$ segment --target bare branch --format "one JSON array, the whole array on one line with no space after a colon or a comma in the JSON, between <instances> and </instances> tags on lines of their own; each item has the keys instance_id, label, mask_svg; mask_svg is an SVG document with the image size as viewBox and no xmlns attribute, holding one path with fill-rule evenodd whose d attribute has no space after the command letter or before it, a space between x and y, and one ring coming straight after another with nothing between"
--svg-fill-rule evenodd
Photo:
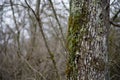
<instances>
[{"instance_id":1,"label":"bare branch","mask_svg":"<svg viewBox=\"0 0 120 80\"><path fill-rule=\"evenodd\" d=\"M63 0L61 1L65 9L69 12L69 10L66 6Z\"/></svg>"},{"instance_id":2,"label":"bare branch","mask_svg":"<svg viewBox=\"0 0 120 80\"><path fill-rule=\"evenodd\" d=\"M114 25L115 27L119 27L120 29L120 24L116 23L112 21L110 21L110 24Z\"/></svg>"},{"instance_id":3,"label":"bare branch","mask_svg":"<svg viewBox=\"0 0 120 80\"><path fill-rule=\"evenodd\" d=\"M22 56L21 57L25 62L29 68L40 75L43 79L43 80L47 80L43 75L42 73L41 73L31 66L29 62Z\"/></svg>"},{"instance_id":4,"label":"bare branch","mask_svg":"<svg viewBox=\"0 0 120 80\"><path fill-rule=\"evenodd\" d=\"M20 49L20 40L19 42L20 36L20 31L18 27L16 19L14 10L13 5L13 4L12 0L10 0L10 3L12 11L13 18L15 26L17 30L17 38L16 36L17 42L17 47L18 45L17 50L17 54L20 58L21 53L20 55L21 52Z\"/></svg>"},{"instance_id":5,"label":"bare branch","mask_svg":"<svg viewBox=\"0 0 120 80\"><path fill-rule=\"evenodd\" d=\"M112 18L113 22L115 20L120 12L120 8Z\"/></svg>"},{"instance_id":6,"label":"bare branch","mask_svg":"<svg viewBox=\"0 0 120 80\"><path fill-rule=\"evenodd\" d=\"M13 18L17 31L18 30L17 23L14 10L13 5L13 4L12 0L10 0L10 5L12 10Z\"/></svg>"},{"instance_id":7,"label":"bare branch","mask_svg":"<svg viewBox=\"0 0 120 80\"><path fill-rule=\"evenodd\" d=\"M119 27L120 29L120 24L114 22L118 15L119 15L120 11L120 8L116 13L111 19L109 22L111 22L109 23L115 26L115 27Z\"/></svg>"},{"instance_id":8,"label":"bare branch","mask_svg":"<svg viewBox=\"0 0 120 80\"><path fill-rule=\"evenodd\" d=\"M44 32L43 32L41 20L39 16L37 16L35 12L30 6L27 2L26 0L25 1L25 2L27 5L32 11L35 16L36 19L40 28L41 33L46 47L48 52L50 56L51 61L52 60L55 70L56 68L56 72L58 79L59 80L60 80L60 78L56 64L55 60L54 59L54 55L51 51L47 43L47 42ZM38 1L39 1L40 0L38 0Z\"/></svg>"},{"instance_id":9,"label":"bare branch","mask_svg":"<svg viewBox=\"0 0 120 80\"><path fill-rule=\"evenodd\" d=\"M50 0L49 1L52 7L54 15L59 27L60 31L62 35L63 40L65 43L65 40L62 29L61 25L57 16L57 14L54 8L53 4L54 3Z\"/></svg>"}]
</instances>

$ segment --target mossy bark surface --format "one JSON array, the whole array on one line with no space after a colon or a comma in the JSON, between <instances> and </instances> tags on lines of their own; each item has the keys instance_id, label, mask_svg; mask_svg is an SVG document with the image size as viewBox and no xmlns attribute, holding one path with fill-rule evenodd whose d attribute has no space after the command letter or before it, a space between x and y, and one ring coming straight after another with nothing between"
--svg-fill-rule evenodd
<instances>
[{"instance_id":1,"label":"mossy bark surface","mask_svg":"<svg viewBox=\"0 0 120 80\"><path fill-rule=\"evenodd\" d=\"M68 24L69 24L68 30L67 41L67 46L69 53L66 72L67 74L67 79L70 80L104 80L105 78L105 71L107 71L107 69L106 65L108 60L107 55L108 54L107 49L107 41L109 22L108 23L109 17L109 0L70 0L70 13L69 20Z\"/></svg>"}]
</instances>

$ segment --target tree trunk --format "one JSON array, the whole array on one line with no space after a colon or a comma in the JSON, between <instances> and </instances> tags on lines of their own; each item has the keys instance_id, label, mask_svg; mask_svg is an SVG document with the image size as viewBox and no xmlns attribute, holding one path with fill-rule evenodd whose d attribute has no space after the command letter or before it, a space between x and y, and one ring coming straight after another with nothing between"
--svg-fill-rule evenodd
<instances>
[{"instance_id":1,"label":"tree trunk","mask_svg":"<svg viewBox=\"0 0 120 80\"><path fill-rule=\"evenodd\" d=\"M69 52L69 56L67 64L67 70L66 68L67 78L69 80L109 80L108 69L107 62L108 64L108 37L109 19L109 0L70 0L70 10L69 23L67 39L67 47Z\"/></svg>"}]
</instances>

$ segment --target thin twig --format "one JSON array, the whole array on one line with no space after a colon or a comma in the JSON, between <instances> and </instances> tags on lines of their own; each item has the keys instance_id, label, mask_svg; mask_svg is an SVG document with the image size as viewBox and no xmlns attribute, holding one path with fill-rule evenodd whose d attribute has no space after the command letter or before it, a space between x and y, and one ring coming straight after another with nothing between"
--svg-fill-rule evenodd
<instances>
[{"instance_id":1,"label":"thin twig","mask_svg":"<svg viewBox=\"0 0 120 80\"><path fill-rule=\"evenodd\" d=\"M44 40L45 45L49 54L52 61L55 69L57 71L55 71L57 75L58 79L59 80L60 80L60 78L56 64L55 60L54 59L54 55L51 51L47 43L47 42L44 32L43 32L41 20L39 16L37 16L35 12L30 6L27 2L26 0L25 1L25 2L27 5L31 10L35 16L35 17L38 22L42 36Z\"/></svg>"},{"instance_id":2,"label":"thin twig","mask_svg":"<svg viewBox=\"0 0 120 80\"><path fill-rule=\"evenodd\" d=\"M111 24L116 27L120 28L120 24L116 23L112 21L110 21L110 25Z\"/></svg>"},{"instance_id":3,"label":"thin twig","mask_svg":"<svg viewBox=\"0 0 120 80\"><path fill-rule=\"evenodd\" d=\"M120 24L114 22L115 20L119 14L120 12L120 8L116 13L111 19L109 22L111 22L109 23L116 27L119 27L120 29Z\"/></svg>"},{"instance_id":4,"label":"thin twig","mask_svg":"<svg viewBox=\"0 0 120 80\"><path fill-rule=\"evenodd\" d=\"M120 12L120 8L112 18L113 22L115 20Z\"/></svg>"},{"instance_id":5,"label":"thin twig","mask_svg":"<svg viewBox=\"0 0 120 80\"><path fill-rule=\"evenodd\" d=\"M50 0L49 1L53 10L54 15L59 27L63 40L65 43L65 40L62 29L61 25L57 16L57 14L54 8L53 4L54 3Z\"/></svg>"},{"instance_id":6,"label":"thin twig","mask_svg":"<svg viewBox=\"0 0 120 80\"><path fill-rule=\"evenodd\" d=\"M20 53L22 53L20 51L20 47L19 38L21 37L17 37L18 39L17 38L18 46L18 51L17 51L19 58L22 58L30 69L37 73L45 80L47 80L42 74L32 67L29 63ZM18 30L17 23L14 13L14 8L13 7L12 0L10 0L11 7L13 15L13 17L17 30ZM20 31L18 31L18 32L19 32ZM18 34L19 36L19 33Z\"/></svg>"},{"instance_id":7,"label":"thin twig","mask_svg":"<svg viewBox=\"0 0 120 80\"><path fill-rule=\"evenodd\" d=\"M69 10L66 6L63 0L61 1L65 9L69 12Z\"/></svg>"},{"instance_id":8,"label":"thin twig","mask_svg":"<svg viewBox=\"0 0 120 80\"><path fill-rule=\"evenodd\" d=\"M18 32L17 33L17 47L18 45L17 50L18 48L17 53L17 54L20 58L20 40L19 42L20 36L20 31L18 27L16 19L14 10L13 5L13 4L12 0L10 0L10 4L12 12L13 18L14 23L16 28Z\"/></svg>"},{"instance_id":9,"label":"thin twig","mask_svg":"<svg viewBox=\"0 0 120 80\"><path fill-rule=\"evenodd\" d=\"M22 58L30 69L39 74L39 76L41 76L44 80L48 80L43 76L43 74L39 72L29 64L29 62L22 56L21 55Z\"/></svg>"}]
</instances>

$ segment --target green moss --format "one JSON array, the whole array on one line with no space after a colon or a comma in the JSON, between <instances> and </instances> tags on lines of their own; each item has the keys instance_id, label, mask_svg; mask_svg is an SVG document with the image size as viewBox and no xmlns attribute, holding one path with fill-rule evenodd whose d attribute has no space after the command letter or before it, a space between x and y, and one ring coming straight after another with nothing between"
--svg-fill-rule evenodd
<instances>
[{"instance_id":1,"label":"green moss","mask_svg":"<svg viewBox=\"0 0 120 80\"><path fill-rule=\"evenodd\" d=\"M77 77L78 71L77 73L78 69L77 71L77 66L75 62L76 52L79 51L80 51L80 45L78 44L81 44L83 37L83 35L87 33L87 30L85 25L88 23L88 16L87 18L88 15L86 11L83 11L80 15L80 12L78 16L78 14L76 15L71 15L69 16L69 20L68 25L69 25L68 29L67 42L67 48L69 52L69 55L67 65L66 73L68 77L72 77L73 80L76 80L77 78Z\"/></svg>"}]
</instances>

